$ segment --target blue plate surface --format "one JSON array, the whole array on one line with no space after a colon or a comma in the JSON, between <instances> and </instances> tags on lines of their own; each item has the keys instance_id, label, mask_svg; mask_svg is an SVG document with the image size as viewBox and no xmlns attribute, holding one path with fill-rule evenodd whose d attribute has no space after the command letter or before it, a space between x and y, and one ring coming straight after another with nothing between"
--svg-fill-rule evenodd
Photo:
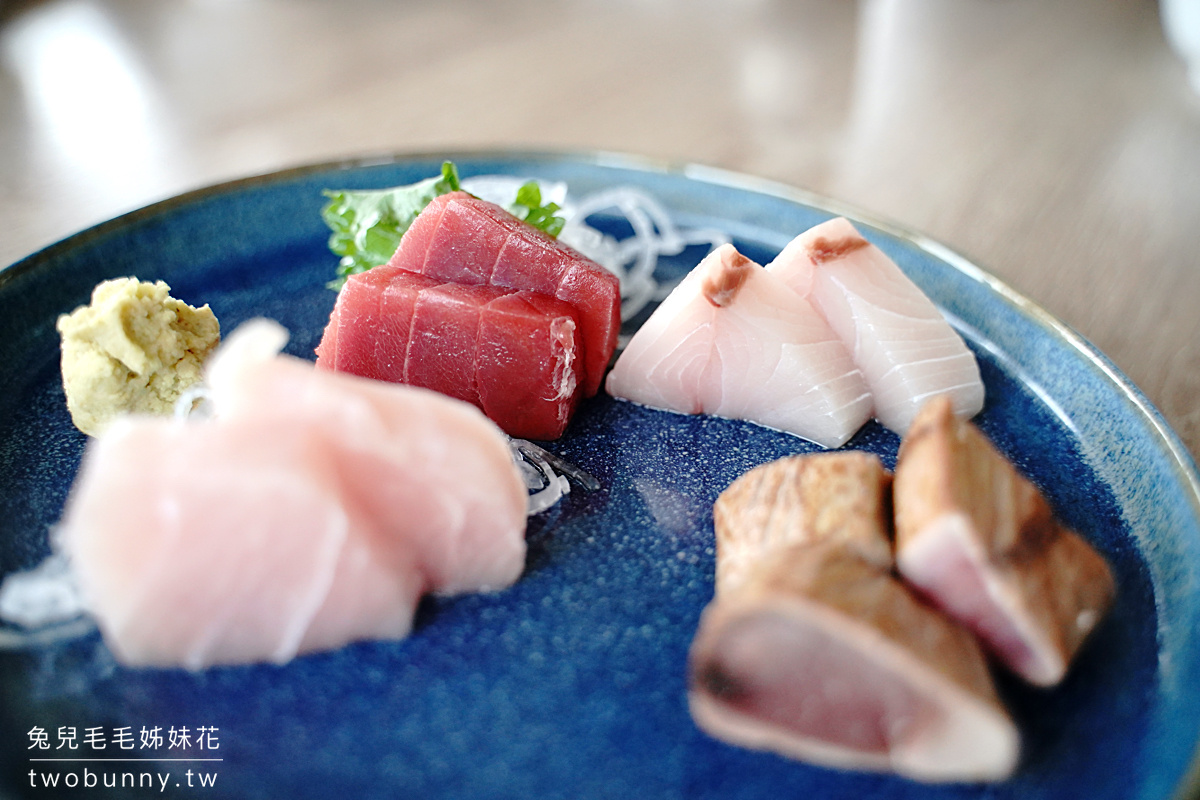
<instances>
[{"instance_id":1,"label":"blue plate surface","mask_svg":"<svg viewBox=\"0 0 1200 800\"><path fill-rule=\"evenodd\" d=\"M556 450L601 479L597 493L574 492L551 511L530 520L527 573L501 594L425 601L412 637L399 643L363 643L286 664L186 671L128 669L116 664L98 636L0 656L0 797L149 796L255 798L867 798L1171 798L1187 794L1200 732L1200 494L1195 464L1155 410L1102 355L1048 315L964 260L933 243L792 189L701 167L674 168L616 157L466 152L309 167L202 190L127 215L67 239L0 273L0 574L28 568L47 554L47 530L59 516L86 439L71 426L59 381L55 317L85 302L96 282L123 274L167 281L185 301L211 304L226 332L252 316L272 316L293 332L288 352L310 358L336 297L324 285L335 267L319 215L323 188L375 188L412 182L436 173L443 157L455 159L463 176L500 173L568 181L573 197L615 185L639 186L660 199L680 225L724 229L749 256L764 263L795 234L837 213L849 215L954 319L979 358L989 397L977 424L1047 493L1060 515L1104 552L1118 576L1118 602L1061 687L1041 692L999 676L1001 690L1021 727L1025 751L1016 778L998 785L925 786L894 777L839 772L727 746L700 733L686 711L685 657L701 611L711 597L714 554L711 503L732 480L754 465L816 446L751 424L647 410L601 396L586 403ZM871 422L846 446L874 451L892 466L898 437ZM664 276L683 273L704 254L694 247L659 264ZM36 730L47 731L46 748L36 746Z\"/></svg>"}]
</instances>

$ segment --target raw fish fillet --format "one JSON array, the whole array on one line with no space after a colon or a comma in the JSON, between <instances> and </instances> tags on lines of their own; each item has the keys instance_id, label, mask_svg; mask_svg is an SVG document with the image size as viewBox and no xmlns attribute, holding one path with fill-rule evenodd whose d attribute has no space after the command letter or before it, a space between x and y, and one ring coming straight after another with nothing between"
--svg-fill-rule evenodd
<instances>
[{"instance_id":1,"label":"raw fish fillet","mask_svg":"<svg viewBox=\"0 0 1200 800\"><path fill-rule=\"evenodd\" d=\"M482 285L445 283L387 265L350 277L342 289L318 350L318 366L366 377L428 388L475 405L513 437L547 440L561 437L577 405L581 387L582 347L578 312L572 305L543 294Z\"/></svg>"},{"instance_id":2,"label":"raw fish fillet","mask_svg":"<svg viewBox=\"0 0 1200 800\"><path fill-rule=\"evenodd\" d=\"M956 413L965 418L976 415L984 404L984 388L975 357L937 308L883 251L863 238L848 220L836 217L799 235L766 267L819 309L852 354L854 363L862 370L875 401L874 416L885 426L903 435L922 405L933 396L945 393L952 398Z\"/></svg>"},{"instance_id":3,"label":"raw fish fillet","mask_svg":"<svg viewBox=\"0 0 1200 800\"><path fill-rule=\"evenodd\" d=\"M370 270L349 278L339 293L334 312L317 349L318 365L332 370L360 376L385 379L393 365L388 363L380 364L378 349L379 332L384 329L393 334L383 300L391 274Z\"/></svg>"},{"instance_id":4,"label":"raw fish fillet","mask_svg":"<svg viewBox=\"0 0 1200 800\"><path fill-rule=\"evenodd\" d=\"M214 405L227 418L291 417L317 425L334 444L345 494L359 501L397 548L417 547L431 589L439 594L501 589L516 581L524 567L527 490L514 463L507 441L494 424L469 405L425 389L312 370L311 363L287 356L275 356L265 337L272 328L235 331L208 371L207 381Z\"/></svg>"},{"instance_id":5,"label":"raw fish fillet","mask_svg":"<svg viewBox=\"0 0 1200 800\"><path fill-rule=\"evenodd\" d=\"M1111 606L1116 588L1107 562L1083 538L1057 521L1042 493L1022 476L974 426L956 417L948 399L939 397L922 410L901 446L895 477L897 557L900 574L948 613L975 631L1001 662L1034 684L1051 687L1062 679L1075 653Z\"/></svg>"},{"instance_id":6,"label":"raw fish fillet","mask_svg":"<svg viewBox=\"0 0 1200 800\"><path fill-rule=\"evenodd\" d=\"M873 455L838 453L778 461L747 474L722 494L713 510L717 533L718 584L716 598L705 610L689 656L690 710L699 727L724 741L825 765L848 769L890 771L923 781L1001 780L1013 771L1020 747L1016 729L997 698L983 655L973 635L919 600L892 572L887 529L887 475ZM731 557L737 560L736 569L721 563Z\"/></svg>"},{"instance_id":7,"label":"raw fish fillet","mask_svg":"<svg viewBox=\"0 0 1200 800\"><path fill-rule=\"evenodd\" d=\"M517 290L527 290L554 297L577 308L582 344L582 390L585 397L596 395L614 350L620 326L620 286L615 275L561 242L522 222L503 209L464 192L453 192L434 199L413 222L388 265L445 282L473 285L488 285Z\"/></svg>"},{"instance_id":8,"label":"raw fish fillet","mask_svg":"<svg viewBox=\"0 0 1200 800\"><path fill-rule=\"evenodd\" d=\"M287 336L278 327L252 322L233 334L211 363L208 376L216 417L210 420L123 419L105 436L89 444L55 541L68 558L108 644L122 662L134 665L202 667L259 661L285 662L298 654L369 638L403 638L411 628L413 611L422 593L491 590L511 585L524 567L525 490L500 431L469 406L428 391L317 371L309 363L276 354Z\"/></svg>"},{"instance_id":9,"label":"raw fish fillet","mask_svg":"<svg viewBox=\"0 0 1200 800\"><path fill-rule=\"evenodd\" d=\"M746 420L793 433L829 448L842 445L870 418L871 398L863 377L834 331L807 301L786 287L780 280L726 244L709 254L670 294L630 340L606 380L609 394L652 407L692 414L701 413Z\"/></svg>"},{"instance_id":10,"label":"raw fish fillet","mask_svg":"<svg viewBox=\"0 0 1200 800\"><path fill-rule=\"evenodd\" d=\"M265 660L282 663L307 650L338 646L358 638L403 638L426 580L414 563L377 559L365 520L354 518L342 502L336 477L324 464L331 456L323 438L289 425L259 421L191 426L159 418L126 418L90 446L60 532L61 542L107 642L120 662L132 665L200 667Z\"/></svg>"}]
</instances>

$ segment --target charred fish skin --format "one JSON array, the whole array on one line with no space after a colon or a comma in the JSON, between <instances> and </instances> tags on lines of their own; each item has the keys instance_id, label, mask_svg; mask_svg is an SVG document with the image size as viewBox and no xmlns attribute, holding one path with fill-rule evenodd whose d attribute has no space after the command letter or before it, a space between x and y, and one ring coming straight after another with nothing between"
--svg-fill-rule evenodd
<instances>
[{"instance_id":1,"label":"charred fish skin","mask_svg":"<svg viewBox=\"0 0 1200 800\"><path fill-rule=\"evenodd\" d=\"M699 727L720 740L836 768L892 772L927 782L998 780L1012 773L1019 755L1019 736L997 697L983 653L973 635L915 596L894 574L888 521L890 477L874 456L856 451L789 458L752 470L729 487L714 506L718 578L716 598L704 611L689 657L689 708Z\"/></svg>"},{"instance_id":2,"label":"charred fish skin","mask_svg":"<svg viewBox=\"0 0 1200 800\"><path fill-rule=\"evenodd\" d=\"M889 532L891 478L876 455L855 451L787 457L755 468L742 475L719 496L713 509L717 551L716 585L718 594L739 582L746 567L768 557L770 552L794 544L814 543L826 540L838 541L881 569L891 569L894 560Z\"/></svg>"},{"instance_id":3,"label":"charred fish skin","mask_svg":"<svg viewBox=\"0 0 1200 800\"><path fill-rule=\"evenodd\" d=\"M1046 498L974 426L956 417L948 398L936 398L921 411L900 448L895 479L897 561L900 574L945 611L973 629L1002 663L1031 683L1046 687L1060 683L1081 645L1110 608L1115 598L1115 581L1106 560L1083 538L1057 520Z\"/></svg>"}]
</instances>

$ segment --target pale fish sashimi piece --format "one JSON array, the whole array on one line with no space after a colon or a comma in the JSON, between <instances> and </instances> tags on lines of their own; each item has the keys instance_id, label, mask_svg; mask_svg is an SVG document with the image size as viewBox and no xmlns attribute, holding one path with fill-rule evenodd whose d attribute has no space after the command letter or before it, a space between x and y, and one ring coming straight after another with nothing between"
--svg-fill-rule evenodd
<instances>
[{"instance_id":1,"label":"pale fish sashimi piece","mask_svg":"<svg viewBox=\"0 0 1200 800\"><path fill-rule=\"evenodd\" d=\"M286 662L299 653L365 638L399 638L407 633L424 581L414 563L385 562L371 553L366 523L346 511L330 466L328 443L310 427L267 421L216 423L133 417L119 421L104 437L91 441L55 541L68 558L104 637L120 661L129 665L201 667L257 661ZM347 616L349 593L354 595L353 615Z\"/></svg>"},{"instance_id":2,"label":"pale fish sashimi piece","mask_svg":"<svg viewBox=\"0 0 1200 800\"><path fill-rule=\"evenodd\" d=\"M497 426L471 405L425 389L314 369L308 361L277 354L287 336L275 323L255 321L235 330L209 366L207 378L214 407L222 418L293 418L315 421L335 445L332 449L345 495L375 522L381 541L376 549L402 560L414 552L431 591L444 594L502 589L512 584L524 570L527 491L512 458L507 441Z\"/></svg>"},{"instance_id":3,"label":"pale fish sashimi piece","mask_svg":"<svg viewBox=\"0 0 1200 800\"><path fill-rule=\"evenodd\" d=\"M871 398L862 375L839 339L815 308L756 263L737 252L731 244L715 249L675 288L629 342L608 377L606 387L610 394L648 406L691 414L702 413L747 420L796 434L828 448L842 445L870 418Z\"/></svg>"},{"instance_id":4,"label":"pale fish sashimi piece","mask_svg":"<svg viewBox=\"0 0 1200 800\"><path fill-rule=\"evenodd\" d=\"M395 639L407 635L419 597L428 590L449 593L503 588L518 577L524 564L525 489L502 434L474 408L436 393L317 370L311 363L277 354L288 337L281 327L262 320L237 330L209 364L211 419L128 418L89 445L55 542L69 559L98 624L119 660L134 665L201 667L259 661L286 662L297 654L365 639Z\"/></svg>"},{"instance_id":5,"label":"pale fish sashimi piece","mask_svg":"<svg viewBox=\"0 0 1200 800\"><path fill-rule=\"evenodd\" d=\"M876 418L885 426L903 435L926 400L943 393L951 397L956 414L967 419L983 409L984 389L975 357L934 304L881 249L870 243L845 218L835 218L812 228L796 237L766 268L816 305L850 350L854 361L861 369L874 396Z\"/></svg>"}]
</instances>

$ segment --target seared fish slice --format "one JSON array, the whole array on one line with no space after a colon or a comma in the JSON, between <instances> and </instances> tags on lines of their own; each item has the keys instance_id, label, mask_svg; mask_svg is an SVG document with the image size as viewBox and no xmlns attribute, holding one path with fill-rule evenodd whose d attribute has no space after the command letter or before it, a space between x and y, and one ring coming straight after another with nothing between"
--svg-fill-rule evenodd
<instances>
[{"instance_id":1,"label":"seared fish slice","mask_svg":"<svg viewBox=\"0 0 1200 800\"><path fill-rule=\"evenodd\" d=\"M1116 588L1108 564L1083 538L1057 521L1044 497L992 445L975 427L957 418L948 398L937 398L924 408L901 446L895 479L895 499L898 567L901 574L947 612L974 630L1002 662L1035 685L1050 686L1060 682L1075 652L1111 606Z\"/></svg>"},{"instance_id":2,"label":"seared fish slice","mask_svg":"<svg viewBox=\"0 0 1200 800\"><path fill-rule=\"evenodd\" d=\"M758 469L736 482L717 502L718 594L704 613L690 655L690 709L699 727L727 742L839 768L888 771L925 781L999 780L1012 773L1020 747L1016 730L997 698L983 653L973 635L920 600L892 573L886 520L888 476L874 457L856 452L786 459Z\"/></svg>"},{"instance_id":3,"label":"seared fish slice","mask_svg":"<svg viewBox=\"0 0 1200 800\"><path fill-rule=\"evenodd\" d=\"M833 541L884 571L893 567L892 545L889 534L891 476L884 470L877 457L866 452L850 451L842 453L786 457L761 466L742 475L719 496L713 508L717 551L716 592L727 592L760 562L771 557L774 552L789 545Z\"/></svg>"}]
</instances>

